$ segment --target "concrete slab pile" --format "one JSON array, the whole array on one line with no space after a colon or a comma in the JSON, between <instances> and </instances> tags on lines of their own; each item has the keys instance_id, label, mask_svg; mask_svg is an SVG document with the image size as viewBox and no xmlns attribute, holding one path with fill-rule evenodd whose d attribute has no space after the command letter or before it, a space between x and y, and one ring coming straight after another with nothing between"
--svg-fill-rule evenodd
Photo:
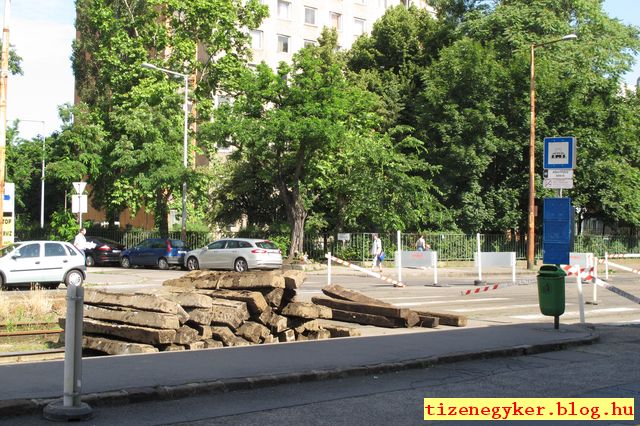
<instances>
[{"instance_id":1,"label":"concrete slab pile","mask_svg":"<svg viewBox=\"0 0 640 426\"><path fill-rule=\"evenodd\" d=\"M305 281L305 273L300 271L254 272L237 273L233 272L196 271L185 274L182 278L165 281L161 290L132 293L120 293L87 289L85 297L83 348L110 354L125 354L183 350L322 339L361 335L355 327L332 322L330 308L317 304L295 301L296 291Z\"/></svg>"}]
</instances>

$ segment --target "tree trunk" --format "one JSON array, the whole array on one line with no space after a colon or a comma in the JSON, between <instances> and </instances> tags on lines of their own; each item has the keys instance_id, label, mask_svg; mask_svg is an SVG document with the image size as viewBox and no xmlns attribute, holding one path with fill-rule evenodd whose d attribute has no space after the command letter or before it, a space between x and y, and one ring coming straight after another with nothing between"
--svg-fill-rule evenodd
<instances>
[{"instance_id":1,"label":"tree trunk","mask_svg":"<svg viewBox=\"0 0 640 426\"><path fill-rule=\"evenodd\" d=\"M299 196L298 199L294 200L291 212L292 219L290 219L291 227L291 248L289 251L289 257L293 257L295 253L303 254L304 250L304 223L307 217L307 213L302 205L302 201Z\"/></svg>"},{"instance_id":2,"label":"tree trunk","mask_svg":"<svg viewBox=\"0 0 640 426\"><path fill-rule=\"evenodd\" d=\"M158 229L162 238L167 238L169 234L168 223L168 201L166 198L164 189L158 188L156 191L156 213L155 218Z\"/></svg>"},{"instance_id":3,"label":"tree trunk","mask_svg":"<svg viewBox=\"0 0 640 426\"><path fill-rule=\"evenodd\" d=\"M283 199L288 220L291 227L291 244L289 252L289 257L292 258L296 252L301 255L303 252L304 230L304 225L307 217L307 213L304 207L302 198L297 188L291 190L282 185L280 187L280 193Z\"/></svg>"}]
</instances>

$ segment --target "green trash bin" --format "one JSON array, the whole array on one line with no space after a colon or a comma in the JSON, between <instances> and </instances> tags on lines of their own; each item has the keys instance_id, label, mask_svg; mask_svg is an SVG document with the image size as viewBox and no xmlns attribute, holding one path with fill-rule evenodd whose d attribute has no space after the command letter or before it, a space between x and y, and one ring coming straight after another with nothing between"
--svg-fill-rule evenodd
<instances>
[{"instance_id":1,"label":"green trash bin","mask_svg":"<svg viewBox=\"0 0 640 426\"><path fill-rule=\"evenodd\" d=\"M543 265L540 269L537 278L539 302L540 310L543 315L555 317L555 328L559 327L559 316L563 314L565 310L565 281L566 273L562 268L556 265Z\"/></svg>"}]
</instances>

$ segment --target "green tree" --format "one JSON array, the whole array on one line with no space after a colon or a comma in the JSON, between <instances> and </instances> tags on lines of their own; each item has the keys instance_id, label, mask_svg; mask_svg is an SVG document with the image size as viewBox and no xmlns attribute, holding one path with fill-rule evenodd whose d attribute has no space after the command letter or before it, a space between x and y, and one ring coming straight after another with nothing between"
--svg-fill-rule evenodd
<instances>
[{"instance_id":1,"label":"green tree","mask_svg":"<svg viewBox=\"0 0 640 426\"><path fill-rule=\"evenodd\" d=\"M252 201L269 200L266 206L273 205L273 196L277 194L291 230L290 255L301 252L306 220L311 216L320 227L330 222L339 228L353 226L359 218L376 227L403 227L412 225L433 200L430 193L431 187L411 174L424 165L413 156L401 155L400 148L409 148L410 140L403 141L406 146L395 145L387 133L380 132L379 110L383 107L378 97L347 78L342 55L336 52L337 33L325 30L317 46L308 47L295 54L292 65L281 63L276 73L263 63L253 72L246 72L243 84L245 91L236 95L233 104L224 106L217 111L215 123L203 125L199 140L209 140L209 152L215 152L215 145L231 144L237 149L228 158L239 165L231 170L244 175L230 178L230 182L237 182L244 178L249 183L241 193L247 194L252 187L262 193L256 197L250 197Z\"/></svg>"},{"instance_id":2,"label":"green tree","mask_svg":"<svg viewBox=\"0 0 640 426\"><path fill-rule=\"evenodd\" d=\"M142 206L152 209L162 232L168 232L166 215L170 201L179 198L183 179L198 180L197 172L186 173L180 166L182 159L182 103L178 94L184 84L159 72L142 69L141 62L153 62L159 66L192 76L190 95L194 114L191 119L208 118L212 102L211 96L223 80L233 87L232 80L245 65L249 54L249 36L246 30L258 27L268 9L257 0L240 1L180 0L78 0L76 26L81 36L75 41L73 62L79 96L87 105L92 120L74 122L75 126L100 126L104 136L92 152L103 157L104 166L100 174L89 174L89 181L94 186L94 206L117 212L128 206L133 211ZM157 128L148 128L152 122Z\"/></svg>"}]
</instances>

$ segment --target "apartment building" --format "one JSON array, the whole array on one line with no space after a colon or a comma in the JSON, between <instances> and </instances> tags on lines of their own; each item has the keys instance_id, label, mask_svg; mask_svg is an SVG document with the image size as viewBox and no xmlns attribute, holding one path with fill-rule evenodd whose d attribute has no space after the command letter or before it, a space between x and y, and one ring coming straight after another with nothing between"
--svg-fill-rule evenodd
<instances>
[{"instance_id":1,"label":"apartment building","mask_svg":"<svg viewBox=\"0 0 640 426\"><path fill-rule=\"evenodd\" d=\"M418 7L431 9L425 0L262 0L262 3L269 7L270 14L259 28L251 32L254 63L259 63L263 61L274 69L280 61L290 62L294 53L307 45L316 43L324 26L337 28L339 47L347 50L359 36L372 30L373 23L383 15L388 8L399 5L414 5Z\"/></svg>"}]
</instances>

